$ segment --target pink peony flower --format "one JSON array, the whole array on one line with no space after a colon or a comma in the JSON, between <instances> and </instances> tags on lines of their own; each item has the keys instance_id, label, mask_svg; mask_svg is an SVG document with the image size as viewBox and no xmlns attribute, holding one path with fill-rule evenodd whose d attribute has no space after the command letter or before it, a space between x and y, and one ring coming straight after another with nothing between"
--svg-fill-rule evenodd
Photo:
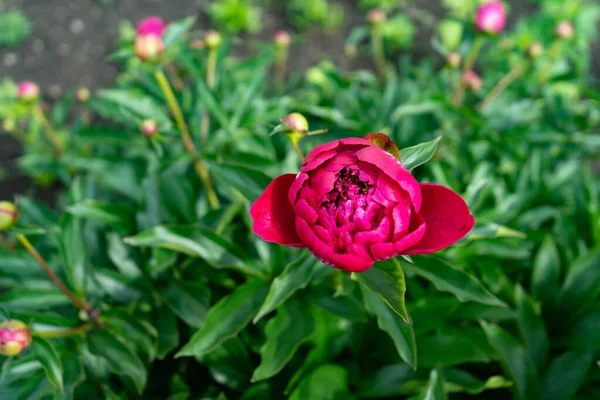
<instances>
[{"instance_id":1,"label":"pink peony flower","mask_svg":"<svg viewBox=\"0 0 600 400\"><path fill-rule=\"evenodd\" d=\"M267 241L297 247L307 247L318 259L331 266L347 271L359 272L370 268L374 262L403 254L431 253L449 246L464 237L472 228L475 221L463 199L449 188L435 184L419 184L406 168L393 156L366 139L348 138L327 143L317 147L308 154L298 174L285 174L274 179L250 209L254 233Z\"/></svg>"},{"instance_id":2,"label":"pink peony flower","mask_svg":"<svg viewBox=\"0 0 600 400\"><path fill-rule=\"evenodd\" d=\"M504 27L506 23L506 13L503 4L499 1L491 1L480 6L476 13L476 26L479 31L492 34L495 34L501 31Z\"/></svg>"},{"instance_id":3,"label":"pink peony flower","mask_svg":"<svg viewBox=\"0 0 600 400\"><path fill-rule=\"evenodd\" d=\"M29 81L23 81L18 85L17 90L17 97L23 100L29 101L37 99L40 95L40 91L39 87L36 83Z\"/></svg>"},{"instance_id":4,"label":"pink peony flower","mask_svg":"<svg viewBox=\"0 0 600 400\"><path fill-rule=\"evenodd\" d=\"M136 29L137 35L143 36L146 35L151 35L162 36L164 32L166 25L160 17L156 16L152 16L144 19L139 22Z\"/></svg>"},{"instance_id":5,"label":"pink peony flower","mask_svg":"<svg viewBox=\"0 0 600 400\"><path fill-rule=\"evenodd\" d=\"M23 322L15 320L6 320L0 324L0 355L9 356L14 356L19 354L28 348L31 342L31 334L27 326Z\"/></svg>"}]
</instances>

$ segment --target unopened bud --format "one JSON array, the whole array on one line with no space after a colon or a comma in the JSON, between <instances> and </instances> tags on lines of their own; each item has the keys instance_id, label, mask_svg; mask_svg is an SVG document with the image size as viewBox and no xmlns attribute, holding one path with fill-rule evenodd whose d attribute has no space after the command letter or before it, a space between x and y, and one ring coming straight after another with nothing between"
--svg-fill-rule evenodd
<instances>
[{"instance_id":1,"label":"unopened bud","mask_svg":"<svg viewBox=\"0 0 600 400\"><path fill-rule=\"evenodd\" d=\"M36 83L29 81L24 81L19 84L17 90L17 97L22 100L27 101L32 101L38 99L40 95L40 91L39 87Z\"/></svg>"},{"instance_id":2,"label":"unopened bud","mask_svg":"<svg viewBox=\"0 0 600 400\"><path fill-rule=\"evenodd\" d=\"M561 21L563 22L558 23L556 27L556 34L559 38L564 39L571 39L574 35L574 28L572 24L568 21Z\"/></svg>"},{"instance_id":3,"label":"unopened bud","mask_svg":"<svg viewBox=\"0 0 600 400\"><path fill-rule=\"evenodd\" d=\"M0 231L4 231L9 229L13 227L16 223L19 217L18 212L16 207L13 203L6 201L0 201Z\"/></svg>"},{"instance_id":4,"label":"unopened bud","mask_svg":"<svg viewBox=\"0 0 600 400\"><path fill-rule=\"evenodd\" d=\"M221 45L222 39L221 35L216 31L214 30L209 30L205 32L204 40L205 44L208 49L215 49L219 47Z\"/></svg>"},{"instance_id":5,"label":"unopened bud","mask_svg":"<svg viewBox=\"0 0 600 400\"><path fill-rule=\"evenodd\" d=\"M502 2L498 1L491 1L482 5L477 9L475 23L476 27L479 31L491 34L495 34L501 31L504 27L506 23L506 13Z\"/></svg>"},{"instance_id":6,"label":"unopened bud","mask_svg":"<svg viewBox=\"0 0 600 400\"><path fill-rule=\"evenodd\" d=\"M7 119L3 121L2 126L3 130L8 133L11 133L15 131L16 125L15 121L12 119Z\"/></svg>"},{"instance_id":7,"label":"unopened bud","mask_svg":"<svg viewBox=\"0 0 600 400\"><path fill-rule=\"evenodd\" d=\"M135 52L139 59L143 61L149 60L153 61L157 60L164 50L164 44L162 38L159 36L151 34L147 35L140 35L136 36L135 43Z\"/></svg>"},{"instance_id":8,"label":"unopened bud","mask_svg":"<svg viewBox=\"0 0 600 400\"><path fill-rule=\"evenodd\" d=\"M289 33L285 31L281 30L278 30L273 36L273 40L277 48L288 48L291 42L291 37Z\"/></svg>"},{"instance_id":9,"label":"unopened bud","mask_svg":"<svg viewBox=\"0 0 600 400\"><path fill-rule=\"evenodd\" d=\"M193 49L202 49L206 47L203 39L195 39L190 43L190 47Z\"/></svg>"},{"instance_id":10,"label":"unopened bud","mask_svg":"<svg viewBox=\"0 0 600 400\"><path fill-rule=\"evenodd\" d=\"M89 99L91 95L89 89L85 88L86 87L82 87L77 90L76 95L77 100L82 103L86 103Z\"/></svg>"},{"instance_id":11,"label":"unopened bud","mask_svg":"<svg viewBox=\"0 0 600 400\"><path fill-rule=\"evenodd\" d=\"M146 119L141 123L140 128L141 131L146 137L151 138L155 136L158 132L158 125L156 121L151 119Z\"/></svg>"},{"instance_id":12,"label":"unopened bud","mask_svg":"<svg viewBox=\"0 0 600 400\"><path fill-rule=\"evenodd\" d=\"M453 52L447 55L447 64L452 68L457 68L460 66L462 59L461 55L455 52Z\"/></svg>"},{"instance_id":13,"label":"unopened bud","mask_svg":"<svg viewBox=\"0 0 600 400\"><path fill-rule=\"evenodd\" d=\"M297 133L304 134L308 133L309 126L306 118L302 114L298 113L293 113L288 115L281 120L282 124L287 128L283 133Z\"/></svg>"},{"instance_id":14,"label":"unopened bud","mask_svg":"<svg viewBox=\"0 0 600 400\"><path fill-rule=\"evenodd\" d=\"M540 57L543 53L544 49L542 44L538 42L532 42L527 48L526 52L529 57L533 59Z\"/></svg>"},{"instance_id":15,"label":"unopened bud","mask_svg":"<svg viewBox=\"0 0 600 400\"><path fill-rule=\"evenodd\" d=\"M346 43L344 49L345 53L348 58L352 59L356 58L357 54L358 54L358 50L356 45L351 43Z\"/></svg>"},{"instance_id":16,"label":"unopened bud","mask_svg":"<svg viewBox=\"0 0 600 400\"><path fill-rule=\"evenodd\" d=\"M23 322L16 320L7 320L0 323L0 355L9 356L14 356L20 354L28 348L31 342L31 333L28 327Z\"/></svg>"},{"instance_id":17,"label":"unopened bud","mask_svg":"<svg viewBox=\"0 0 600 400\"><path fill-rule=\"evenodd\" d=\"M482 89L483 85L483 83L480 77L473 70L469 70L464 73L464 78L468 89L474 92L477 92Z\"/></svg>"},{"instance_id":18,"label":"unopened bud","mask_svg":"<svg viewBox=\"0 0 600 400\"><path fill-rule=\"evenodd\" d=\"M370 24L375 25L379 24L385 20L386 18L385 12L382 9L376 8L371 10L370 11L368 15L368 21Z\"/></svg>"}]
</instances>

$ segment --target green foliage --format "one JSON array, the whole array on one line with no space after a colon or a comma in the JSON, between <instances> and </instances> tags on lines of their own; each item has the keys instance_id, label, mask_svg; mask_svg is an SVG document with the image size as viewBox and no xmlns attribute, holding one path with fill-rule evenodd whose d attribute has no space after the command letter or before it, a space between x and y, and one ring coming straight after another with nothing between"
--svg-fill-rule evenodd
<instances>
[{"instance_id":1,"label":"green foliage","mask_svg":"<svg viewBox=\"0 0 600 400\"><path fill-rule=\"evenodd\" d=\"M0 11L0 45L11 46L15 46L27 38L31 33L32 28L30 22L24 14L18 10L14 9L6 11Z\"/></svg>"},{"instance_id":2,"label":"green foliage","mask_svg":"<svg viewBox=\"0 0 600 400\"><path fill-rule=\"evenodd\" d=\"M242 32L247 32L254 33L260 31L262 26L260 16L260 9L253 4L253 0L216 0L211 3L207 10L210 17L217 26L224 31L230 34L236 34Z\"/></svg>"}]
</instances>

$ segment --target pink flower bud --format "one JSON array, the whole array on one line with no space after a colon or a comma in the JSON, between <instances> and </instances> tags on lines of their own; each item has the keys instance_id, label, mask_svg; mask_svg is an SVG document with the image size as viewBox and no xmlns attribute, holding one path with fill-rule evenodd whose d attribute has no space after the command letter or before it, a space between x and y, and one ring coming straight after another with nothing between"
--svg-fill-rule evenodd
<instances>
[{"instance_id":1,"label":"pink flower bud","mask_svg":"<svg viewBox=\"0 0 600 400\"><path fill-rule=\"evenodd\" d=\"M273 36L273 40L276 46L280 48L286 48L290 45L291 41L291 37L289 33L285 31L281 30L278 30Z\"/></svg>"},{"instance_id":2,"label":"pink flower bud","mask_svg":"<svg viewBox=\"0 0 600 400\"><path fill-rule=\"evenodd\" d=\"M20 354L28 348L31 342L31 333L28 328L23 322L16 320L6 320L0 324L0 355L9 356L14 356Z\"/></svg>"},{"instance_id":3,"label":"pink flower bud","mask_svg":"<svg viewBox=\"0 0 600 400\"><path fill-rule=\"evenodd\" d=\"M190 43L190 47L193 49L202 49L206 47L203 39L195 39Z\"/></svg>"},{"instance_id":4,"label":"pink flower bud","mask_svg":"<svg viewBox=\"0 0 600 400\"><path fill-rule=\"evenodd\" d=\"M307 119L300 113L293 113L288 115L281 120L282 124L286 126L288 133L298 133L307 134L309 127Z\"/></svg>"},{"instance_id":5,"label":"pink flower bud","mask_svg":"<svg viewBox=\"0 0 600 400\"><path fill-rule=\"evenodd\" d=\"M383 22L386 18L386 16L383 10L378 8L377 8L370 10L370 11L368 15L368 22L373 25L379 24L379 23Z\"/></svg>"},{"instance_id":6,"label":"pink flower bud","mask_svg":"<svg viewBox=\"0 0 600 400\"><path fill-rule=\"evenodd\" d=\"M84 103L88 101L91 95L89 89L85 88L86 87L82 87L78 89L76 93L76 97L79 102Z\"/></svg>"},{"instance_id":7,"label":"pink flower bud","mask_svg":"<svg viewBox=\"0 0 600 400\"><path fill-rule=\"evenodd\" d=\"M461 55L455 52L449 53L446 60L448 65L452 68L458 68L460 65L462 60Z\"/></svg>"},{"instance_id":8,"label":"pink flower bud","mask_svg":"<svg viewBox=\"0 0 600 400\"><path fill-rule=\"evenodd\" d=\"M139 59L143 61L150 60L152 61L158 59L164 50L164 45L163 41L161 37L153 34L147 35L138 35L135 40L135 52Z\"/></svg>"},{"instance_id":9,"label":"pink flower bud","mask_svg":"<svg viewBox=\"0 0 600 400\"><path fill-rule=\"evenodd\" d=\"M556 34L559 38L564 39L571 39L574 35L574 28L572 24L568 21L562 21L556 25Z\"/></svg>"},{"instance_id":10,"label":"pink flower bud","mask_svg":"<svg viewBox=\"0 0 600 400\"><path fill-rule=\"evenodd\" d=\"M141 123L140 128L141 131L146 137L151 138L155 136L158 132L158 125L156 121L151 119L146 119Z\"/></svg>"},{"instance_id":11,"label":"pink flower bud","mask_svg":"<svg viewBox=\"0 0 600 400\"><path fill-rule=\"evenodd\" d=\"M482 89L483 85L483 83L480 77L473 70L469 70L464 73L464 78L468 89L469 89L474 92L477 92Z\"/></svg>"},{"instance_id":12,"label":"pink flower bud","mask_svg":"<svg viewBox=\"0 0 600 400\"><path fill-rule=\"evenodd\" d=\"M13 203L6 201L0 201L0 231L4 231L9 229L13 227L16 223L19 217L18 212L16 207Z\"/></svg>"},{"instance_id":13,"label":"pink flower bud","mask_svg":"<svg viewBox=\"0 0 600 400\"><path fill-rule=\"evenodd\" d=\"M18 85L17 92L17 97L22 100L29 101L38 99L40 94L40 90L37 84L33 82L29 81L23 81Z\"/></svg>"},{"instance_id":14,"label":"pink flower bud","mask_svg":"<svg viewBox=\"0 0 600 400\"><path fill-rule=\"evenodd\" d=\"M528 46L526 50L526 54L531 58L534 59L539 57L543 54L544 50L544 48L542 44L538 42L533 42Z\"/></svg>"},{"instance_id":15,"label":"pink flower bud","mask_svg":"<svg viewBox=\"0 0 600 400\"><path fill-rule=\"evenodd\" d=\"M221 35L216 31L214 30L209 30L205 32L205 34L204 41L208 49L213 49L217 48L221 45L222 39Z\"/></svg>"},{"instance_id":16,"label":"pink flower bud","mask_svg":"<svg viewBox=\"0 0 600 400\"><path fill-rule=\"evenodd\" d=\"M476 13L476 27L479 31L491 34L495 34L501 31L505 27L506 21L506 13L503 4L499 1L491 1L480 6Z\"/></svg>"},{"instance_id":17,"label":"pink flower bud","mask_svg":"<svg viewBox=\"0 0 600 400\"><path fill-rule=\"evenodd\" d=\"M151 35L162 36L164 32L165 28L165 24L161 18L157 16L152 16L144 19L139 22L136 29L137 35L143 36L147 35Z\"/></svg>"}]
</instances>

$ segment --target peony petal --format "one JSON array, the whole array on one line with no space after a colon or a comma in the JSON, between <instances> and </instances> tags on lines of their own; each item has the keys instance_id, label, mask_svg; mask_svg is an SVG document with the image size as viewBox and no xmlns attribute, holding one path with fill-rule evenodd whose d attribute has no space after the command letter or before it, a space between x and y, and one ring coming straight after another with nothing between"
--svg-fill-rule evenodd
<instances>
[{"instance_id":1,"label":"peony petal","mask_svg":"<svg viewBox=\"0 0 600 400\"><path fill-rule=\"evenodd\" d=\"M393 242L394 243L389 243L382 242L373 244L371 247L371 253L374 259L379 260L383 260L403 253L409 248L421 241L426 231L426 226L425 222L421 216L413 214L410 222L409 233L400 239Z\"/></svg>"},{"instance_id":2,"label":"peony petal","mask_svg":"<svg viewBox=\"0 0 600 400\"><path fill-rule=\"evenodd\" d=\"M250 209L250 214L254 222L252 228L253 232L266 241L297 247L306 247L300 239L296 231L295 224L295 214L293 209L288 200L288 193L292 184L297 177L293 174L284 174L274 179L260 196L254 203Z\"/></svg>"},{"instance_id":3,"label":"peony petal","mask_svg":"<svg viewBox=\"0 0 600 400\"><path fill-rule=\"evenodd\" d=\"M422 206L419 213L425 221L426 225L426 231L424 237L413 247L403 254L418 254L431 253L447 247L464 237L474 226L475 220L471 214L467 205L463 199L455 192L445 186L434 184L421 184L421 190L423 198Z\"/></svg>"}]
</instances>

